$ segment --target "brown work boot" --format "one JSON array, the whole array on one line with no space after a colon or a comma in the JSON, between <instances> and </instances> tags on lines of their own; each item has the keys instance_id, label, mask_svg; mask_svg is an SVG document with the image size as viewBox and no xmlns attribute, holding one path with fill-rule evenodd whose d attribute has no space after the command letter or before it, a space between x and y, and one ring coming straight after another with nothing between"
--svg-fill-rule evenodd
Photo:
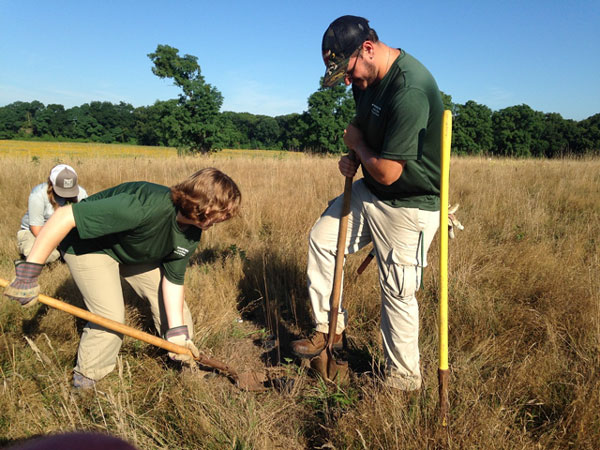
<instances>
[{"instance_id":1,"label":"brown work boot","mask_svg":"<svg viewBox=\"0 0 600 450\"><path fill-rule=\"evenodd\" d=\"M302 358L311 358L316 356L326 348L328 334L316 331L308 338L292 341L291 345L293 353ZM333 348L338 350L342 348L342 334L335 334L333 344Z\"/></svg>"}]
</instances>

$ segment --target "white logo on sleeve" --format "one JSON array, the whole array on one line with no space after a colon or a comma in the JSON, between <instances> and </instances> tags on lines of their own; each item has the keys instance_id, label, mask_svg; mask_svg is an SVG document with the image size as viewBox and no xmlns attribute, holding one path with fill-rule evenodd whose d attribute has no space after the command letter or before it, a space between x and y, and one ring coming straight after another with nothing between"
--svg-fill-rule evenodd
<instances>
[{"instance_id":1,"label":"white logo on sleeve","mask_svg":"<svg viewBox=\"0 0 600 450\"><path fill-rule=\"evenodd\" d=\"M185 257L189 252L190 251L186 248L179 246L177 246L177 247L174 251L175 254L179 256Z\"/></svg>"}]
</instances>

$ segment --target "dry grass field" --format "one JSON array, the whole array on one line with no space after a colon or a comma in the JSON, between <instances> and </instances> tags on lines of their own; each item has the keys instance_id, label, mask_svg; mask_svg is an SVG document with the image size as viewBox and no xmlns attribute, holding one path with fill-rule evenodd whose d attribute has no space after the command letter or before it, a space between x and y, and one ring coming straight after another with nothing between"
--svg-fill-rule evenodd
<instances>
[{"instance_id":1,"label":"dry grass field","mask_svg":"<svg viewBox=\"0 0 600 450\"><path fill-rule=\"evenodd\" d=\"M155 147L136 145L112 144L102 144L62 142L0 140L0 156L28 158L36 160L40 158L80 158L99 157L104 158L108 157L115 158L158 157L171 157L177 155L177 149L172 147ZM251 158L260 157L278 158L297 157L302 153L265 150L239 150L225 149L218 153L218 157L233 157L246 156Z\"/></svg>"},{"instance_id":2,"label":"dry grass field","mask_svg":"<svg viewBox=\"0 0 600 450\"><path fill-rule=\"evenodd\" d=\"M308 231L328 202L344 188L334 159L298 155L255 158L243 153L202 157L179 157L140 151L131 158L122 158L129 147L105 153L101 148L72 154L48 144L47 154L31 148L20 153L0 146L0 278L10 279L14 272L12 262L17 256L15 238L31 187L44 180L58 160L75 166L82 184L90 194L124 181L145 180L170 185L202 167L215 166L234 177L243 192L242 216L207 231L186 275L186 295L196 322L198 348L240 369L263 368L271 375L289 380L282 388L259 393L240 392L224 377L209 372L181 373L168 362L164 351L125 337L117 368L91 392L74 392L69 384L83 321L43 305L24 310L4 297L0 302L0 448L33 436L72 430L91 430L118 435L141 449L403 448L506 449L595 449L600 437L600 160L525 161L469 158L452 158L450 201L462 204L457 215L465 227L449 245L449 326L450 396L449 427L439 426L437 383L437 329L438 243L434 242L420 300L423 389L412 396L379 387L376 375L382 360L379 332L379 291L375 263L359 276L355 273L368 248L347 258L344 296L351 320L349 324L351 383L343 387L328 386L310 374L290 352L289 341L310 330L305 271ZM46 266L40 280L43 293L82 307L82 300L63 263ZM149 331L151 325L143 302L127 289L127 323Z\"/></svg>"}]
</instances>

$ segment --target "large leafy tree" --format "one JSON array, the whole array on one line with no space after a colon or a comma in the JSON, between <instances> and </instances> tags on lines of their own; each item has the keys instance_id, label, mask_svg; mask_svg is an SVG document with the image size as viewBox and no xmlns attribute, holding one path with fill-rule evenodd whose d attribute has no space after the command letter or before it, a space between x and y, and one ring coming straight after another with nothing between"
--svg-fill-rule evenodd
<instances>
[{"instance_id":1,"label":"large leafy tree","mask_svg":"<svg viewBox=\"0 0 600 450\"><path fill-rule=\"evenodd\" d=\"M28 136L33 134L34 130L33 120L38 111L44 109L44 104L38 101L28 102L18 101L0 108L0 139L10 139L17 136Z\"/></svg>"},{"instance_id":2,"label":"large leafy tree","mask_svg":"<svg viewBox=\"0 0 600 450\"><path fill-rule=\"evenodd\" d=\"M281 132L280 137L282 148L289 150L298 151L302 149L304 140L308 126L305 120L306 113L303 114L293 113L276 117Z\"/></svg>"},{"instance_id":3,"label":"large leafy tree","mask_svg":"<svg viewBox=\"0 0 600 450\"><path fill-rule=\"evenodd\" d=\"M492 113L491 109L484 105L481 105L473 101L469 101L463 105L455 105L455 117L453 123L452 149L459 154L479 154L491 151L493 142Z\"/></svg>"},{"instance_id":4,"label":"large leafy tree","mask_svg":"<svg viewBox=\"0 0 600 450\"><path fill-rule=\"evenodd\" d=\"M233 148L264 149L282 149L281 137L282 131L276 118L264 115L256 115L245 112L240 113L228 111L222 114L223 124L223 132L226 137L227 146Z\"/></svg>"},{"instance_id":5,"label":"large leafy tree","mask_svg":"<svg viewBox=\"0 0 600 450\"><path fill-rule=\"evenodd\" d=\"M134 109L131 104L121 102L117 105L109 102L93 101L61 112L62 105L48 105L45 111L40 112L36 117L37 130L35 135L60 136L71 139L86 140L95 142L110 143L116 142L125 143L136 143ZM52 116L47 115L53 106ZM62 130L56 128L59 123ZM49 133L43 132L47 129ZM54 120L49 119L54 116Z\"/></svg>"},{"instance_id":6,"label":"large leafy tree","mask_svg":"<svg viewBox=\"0 0 600 450\"><path fill-rule=\"evenodd\" d=\"M179 107L177 98L165 101L156 101L152 106L137 108L134 113L136 121L135 128L139 143L146 145L157 145L177 147L182 141L182 122L180 122L180 118L183 114L182 108Z\"/></svg>"},{"instance_id":7,"label":"large leafy tree","mask_svg":"<svg viewBox=\"0 0 600 450\"><path fill-rule=\"evenodd\" d=\"M455 111L455 105L452 101L452 99L451 95L447 94L440 90L440 94L442 98L442 102L444 107L444 110L450 110L453 114Z\"/></svg>"},{"instance_id":8,"label":"large leafy tree","mask_svg":"<svg viewBox=\"0 0 600 450\"><path fill-rule=\"evenodd\" d=\"M99 141L103 133L103 128L91 112L90 104L87 103L80 106L73 107L66 111L69 128L68 134L70 138L94 141Z\"/></svg>"},{"instance_id":9,"label":"large leafy tree","mask_svg":"<svg viewBox=\"0 0 600 450\"><path fill-rule=\"evenodd\" d=\"M166 45L158 45L156 51L147 55L154 64L152 72L159 77L173 79L174 84L182 89L178 105L180 109L177 115L181 132L175 145L180 148L187 149L193 152L206 152L219 150L223 148L223 137L220 124L220 111L223 101L222 94L214 87L206 82L201 74L201 69L195 56L189 55L179 56L179 49Z\"/></svg>"},{"instance_id":10,"label":"large leafy tree","mask_svg":"<svg viewBox=\"0 0 600 450\"><path fill-rule=\"evenodd\" d=\"M504 156L521 157L528 157L538 153L539 143L540 136L543 128L543 113L534 110L527 105L524 104L516 106L508 107L492 114L492 121L494 128L494 153Z\"/></svg>"},{"instance_id":11,"label":"large leafy tree","mask_svg":"<svg viewBox=\"0 0 600 450\"><path fill-rule=\"evenodd\" d=\"M221 114L223 135L224 134L226 148L233 148L237 149L244 148L250 148L250 140L251 128L253 125L255 116L249 113L242 113L227 111Z\"/></svg>"},{"instance_id":12,"label":"large leafy tree","mask_svg":"<svg viewBox=\"0 0 600 450\"><path fill-rule=\"evenodd\" d=\"M600 112L580 122L579 123L581 128L582 140L579 152L590 152L595 150L596 154L600 154Z\"/></svg>"},{"instance_id":13,"label":"large leafy tree","mask_svg":"<svg viewBox=\"0 0 600 450\"><path fill-rule=\"evenodd\" d=\"M49 104L44 108L37 110L33 119L33 131L35 136L64 137L68 123L66 112L64 106L59 104Z\"/></svg>"},{"instance_id":14,"label":"large leafy tree","mask_svg":"<svg viewBox=\"0 0 600 450\"><path fill-rule=\"evenodd\" d=\"M254 130L254 135L257 145L262 148L271 149L281 149L281 143L279 139L281 132L279 124L275 118L264 115L260 115Z\"/></svg>"},{"instance_id":15,"label":"large leafy tree","mask_svg":"<svg viewBox=\"0 0 600 450\"><path fill-rule=\"evenodd\" d=\"M306 135L303 145L304 149L319 153L341 153L345 151L345 145L343 141L343 131L354 115L355 103L351 91L343 85L339 85L329 88L321 88L310 96L308 100L308 109L304 119L307 125Z\"/></svg>"},{"instance_id":16,"label":"large leafy tree","mask_svg":"<svg viewBox=\"0 0 600 450\"><path fill-rule=\"evenodd\" d=\"M540 138L535 144L532 149L532 155L540 157L559 157L568 154L574 154L578 145L580 131L577 127L575 122L570 120L565 120L559 113L547 113L544 117Z\"/></svg>"}]
</instances>

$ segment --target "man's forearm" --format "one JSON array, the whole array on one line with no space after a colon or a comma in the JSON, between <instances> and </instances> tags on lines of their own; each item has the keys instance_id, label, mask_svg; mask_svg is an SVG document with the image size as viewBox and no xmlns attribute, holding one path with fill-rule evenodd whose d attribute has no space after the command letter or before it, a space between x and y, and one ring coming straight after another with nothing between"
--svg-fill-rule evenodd
<instances>
[{"instance_id":1,"label":"man's forearm","mask_svg":"<svg viewBox=\"0 0 600 450\"><path fill-rule=\"evenodd\" d=\"M365 170L379 183L385 185L391 185L401 176L405 161L397 161L378 157L374 151L368 147L362 131L354 124L350 123L344 132L344 143L353 151Z\"/></svg>"},{"instance_id":2,"label":"man's forearm","mask_svg":"<svg viewBox=\"0 0 600 450\"><path fill-rule=\"evenodd\" d=\"M368 171L371 176L379 183L385 185L392 185L401 175L406 161L397 161L378 157L373 151L364 144L362 144L353 149L361 163L364 169Z\"/></svg>"},{"instance_id":3,"label":"man's forearm","mask_svg":"<svg viewBox=\"0 0 600 450\"><path fill-rule=\"evenodd\" d=\"M163 300L167 317L168 328L173 328L184 324L183 316L184 294L184 286L175 284L169 281L163 275L162 282L162 286Z\"/></svg>"}]
</instances>

